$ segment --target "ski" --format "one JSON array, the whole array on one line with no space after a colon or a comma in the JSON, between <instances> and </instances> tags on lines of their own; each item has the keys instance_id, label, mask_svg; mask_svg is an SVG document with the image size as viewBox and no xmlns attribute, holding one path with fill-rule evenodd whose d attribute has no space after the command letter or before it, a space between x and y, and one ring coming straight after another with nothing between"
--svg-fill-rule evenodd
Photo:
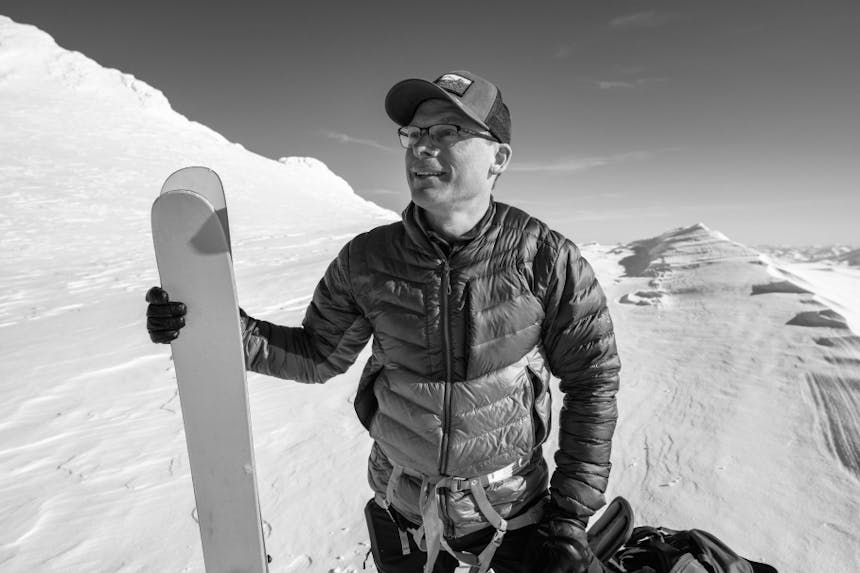
<instances>
[{"instance_id":1,"label":"ski","mask_svg":"<svg viewBox=\"0 0 860 573\"><path fill-rule=\"evenodd\" d=\"M173 174L152 206L152 230L158 269L162 285L172 298L187 305L186 325L178 338L171 343L183 418L206 573L264 572L268 570L257 487L241 330L224 200L220 180L214 172L203 168L190 168Z\"/></svg>"},{"instance_id":2,"label":"ski","mask_svg":"<svg viewBox=\"0 0 860 573\"><path fill-rule=\"evenodd\" d=\"M190 190L202 196L211 203L216 212L224 230L228 247L231 251L231 243L225 196L221 179L214 170L201 166L191 166L177 170L166 179L161 189L161 194L174 190Z\"/></svg>"}]
</instances>

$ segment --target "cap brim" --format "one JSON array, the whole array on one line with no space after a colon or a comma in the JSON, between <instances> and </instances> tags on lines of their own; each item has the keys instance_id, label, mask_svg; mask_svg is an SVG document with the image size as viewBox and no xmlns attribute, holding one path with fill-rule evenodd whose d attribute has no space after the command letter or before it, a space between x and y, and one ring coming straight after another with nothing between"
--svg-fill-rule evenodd
<instances>
[{"instance_id":1,"label":"cap brim","mask_svg":"<svg viewBox=\"0 0 860 573\"><path fill-rule=\"evenodd\" d=\"M408 124L414 116L416 110L421 103L429 99L442 99L450 101L469 117L485 128L489 129L483 119L478 117L468 109L452 94L433 83L422 79L408 79L395 84L389 91L385 99L385 108L388 115L395 123L402 126Z\"/></svg>"}]
</instances>

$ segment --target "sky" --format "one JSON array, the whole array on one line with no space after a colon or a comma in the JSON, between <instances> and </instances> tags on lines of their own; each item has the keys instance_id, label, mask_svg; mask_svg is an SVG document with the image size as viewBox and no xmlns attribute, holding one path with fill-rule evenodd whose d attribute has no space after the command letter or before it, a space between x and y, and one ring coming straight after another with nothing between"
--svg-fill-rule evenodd
<instances>
[{"instance_id":1,"label":"sky","mask_svg":"<svg viewBox=\"0 0 860 573\"><path fill-rule=\"evenodd\" d=\"M511 110L513 160L496 188L495 199L520 206L578 242L618 243L657 235L668 229L701 222L744 244L860 244L860 125L859 6L851 2L744 1L738 2L605 0L556 2L376 2L242 3L89 1L73 3L3 0L0 13L45 30L64 48L80 51L102 65L130 73L164 92L174 109L265 157L310 156L320 159L364 197L399 212L409 203L401 150L382 105L392 84L411 76L431 80L448 71L466 68L495 82Z\"/></svg>"}]
</instances>

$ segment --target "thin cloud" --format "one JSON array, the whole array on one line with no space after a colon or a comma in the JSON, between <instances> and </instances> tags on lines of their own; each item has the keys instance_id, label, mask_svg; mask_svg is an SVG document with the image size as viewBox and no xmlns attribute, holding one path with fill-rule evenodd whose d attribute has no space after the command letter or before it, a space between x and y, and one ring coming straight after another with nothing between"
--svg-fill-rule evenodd
<instances>
[{"instance_id":1,"label":"thin cloud","mask_svg":"<svg viewBox=\"0 0 860 573\"><path fill-rule=\"evenodd\" d=\"M668 78L648 77L643 77L630 80L596 80L593 82L600 90L625 89L633 89L666 82Z\"/></svg>"},{"instance_id":2,"label":"thin cloud","mask_svg":"<svg viewBox=\"0 0 860 573\"><path fill-rule=\"evenodd\" d=\"M659 27L678 20L683 19L682 15L675 13L659 13L653 10L633 13L617 17L611 20L608 25L609 29L624 30Z\"/></svg>"},{"instance_id":3,"label":"thin cloud","mask_svg":"<svg viewBox=\"0 0 860 573\"><path fill-rule=\"evenodd\" d=\"M513 172L574 172L583 171L608 164L612 162L611 158L591 157L593 158L571 158L549 163L540 163L536 162L515 164L508 169Z\"/></svg>"},{"instance_id":4,"label":"thin cloud","mask_svg":"<svg viewBox=\"0 0 860 573\"><path fill-rule=\"evenodd\" d=\"M509 170L515 172L535 172L562 173L579 172L616 163L646 159L653 156L652 152L638 151L601 157L577 157L562 159L552 162L528 162L511 165Z\"/></svg>"},{"instance_id":5,"label":"thin cloud","mask_svg":"<svg viewBox=\"0 0 860 573\"><path fill-rule=\"evenodd\" d=\"M594 222L628 220L650 218L663 218L675 216L683 216L689 218L696 218L711 214L717 211L745 211L755 206L754 204L738 202L738 203L690 205L673 204L630 206L599 210L589 209L576 209L572 212L562 216L561 219L569 222L578 221L590 221Z\"/></svg>"},{"instance_id":6,"label":"thin cloud","mask_svg":"<svg viewBox=\"0 0 860 573\"><path fill-rule=\"evenodd\" d=\"M561 217L561 220L572 221L605 221L676 216L682 216L691 220L705 218L717 212L748 212L755 209L769 208L770 204L758 202L746 202L741 201L727 203L675 204L670 203L659 205L625 207L600 210L578 209ZM820 202L805 200L787 202L782 205L820 205Z\"/></svg>"},{"instance_id":7,"label":"thin cloud","mask_svg":"<svg viewBox=\"0 0 860 573\"><path fill-rule=\"evenodd\" d=\"M596 80L595 83L599 88L604 90L615 89L631 89L637 86L635 83L627 81Z\"/></svg>"},{"instance_id":8,"label":"thin cloud","mask_svg":"<svg viewBox=\"0 0 860 573\"><path fill-rule=\"evenodd\" d=\"M718 213L728 213L737 212L748 213L752 211L772 209L772 203L743 201L719 203L680 203L664 202L660 204L640 205L632 205L624 202L627 198L637 193L618 194L617 200L622 201L615 206L603 209L590 209L581 207L581 202L596 195L576 196L571 195L567 199L576 200L577 204L562 203L557 199L549 201L509 199L509 203L519 206L524 205L546 207L553 207L553 221L556 226L580 222L610 222L617 221L682 217L689 221L706 220ZM782 203L782 205L812 206L821 204L820 200L798 200ZM604 193L595 196L606 198L616 194Z\"/></svg>"},{"instance_id":9,"label":"thin cloud","mask_svg":"<svg viewBox=\"0 0 860 573\"><path fill-rule=\"evenodd\" d=\"M629 193L605 191L607 192L580 194L575 192L571 193L569 189L559 191L569 198L578 201L604 199L620 200L628 197ZM533 199L523 199L518 197L509 199L511 203L517 206L544 207L559 207L559 198Z\"/></svg>"},{"instance_id":10,"label":"thin cloud","mask_svg":"<svg viewBox=\"0 0 860 573\"><path fill-rule=\"evenodd\" d=\"M393 152L397 150L394 147L381 144L373 140L361 138L357 138L344 133L325 130L319 132L325 137L336 141L343 144L352 144L365 146L388 152Z\"/></svg>"},{"instance_id":11,"label":"thin cloud","mask_svg":"<svg viewBox=\"0 0 860 573\"><path fill-rule=\"evenodd\" d=\"M606 210L596 210L578 209L573 213L561 216L559 220L571 222L578 221L594 221L592 222L627 220L636 220L644 218L662 218L669 217L673 215L672 211L662 206L645 206L641 207Z\"/></svg>"}]
</instances>

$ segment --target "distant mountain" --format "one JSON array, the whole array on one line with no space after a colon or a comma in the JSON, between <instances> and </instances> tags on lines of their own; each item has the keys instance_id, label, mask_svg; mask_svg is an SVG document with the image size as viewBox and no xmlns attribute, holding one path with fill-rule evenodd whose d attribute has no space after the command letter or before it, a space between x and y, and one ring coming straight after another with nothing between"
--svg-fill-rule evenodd
<instances>
[{"instance_id":1,"label":"distant mountain","mask_svg":"<svg viewBox=\"0 0 860 573\"><path fill-rule=\"evenodd\" d=\"M844 244L833 244L831 245L795 246L775 245L756 245L755 249L773 258L788 262L815 262L845 264L851 266L860 266L860 249Z\"/></svg>"},{"instance_id":2,"label":"distant mountain","mask_svg":"<svg viewBox=\"0 0 860 573\"><path fill-rule=\"evenodd\" d=\"M731 240L719 231L712 230L701 222L691 226L673 229L658 236L633 242L618 248L622 250L631 250L632 254L619 261L625 267L627 276L657 276L678 260L683 260L686 265L698 265L731 259L755 260L759 255L756 251Z\"/></svg>"},{"instance_id":3,"label":"distant mountain","mask_svg":"<svg viewBox=\"0 0 860 573\"><path fill-rule=\"evenodd\" d=\"M856 249L849 251L842 254L837 257L835 261L846 264L850 266L860 267L860 249Z\"/></svg>"}]
</instances>

